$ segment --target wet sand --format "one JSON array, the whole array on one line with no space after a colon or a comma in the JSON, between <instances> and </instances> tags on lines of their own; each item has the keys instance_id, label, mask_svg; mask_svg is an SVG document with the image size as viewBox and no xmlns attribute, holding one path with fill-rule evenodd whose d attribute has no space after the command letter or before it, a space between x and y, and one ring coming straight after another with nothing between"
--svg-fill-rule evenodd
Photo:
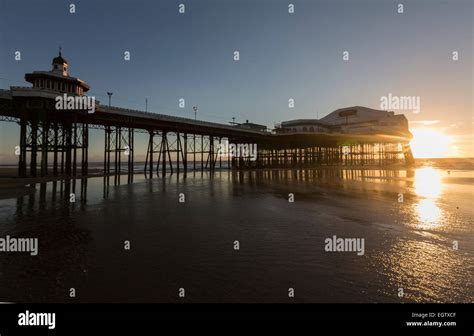
<instances>
[{"instance_id":1,"label":"wet sand","mask_svg":"<svg viewBox=\"0 0 474 336\"><path fill-rule=\"evenodd\" d=\"M49 182L35 185L35 192L30 195L0 200L0 227L3 236L39 237L39 254L35 258L25 254L0 254L0 301L32 302L473 302L474 229L472 200L474 175L472 169L437 168L427 163L412 169L386 170L355 169L277 170L189 175L187 179L175 176L150 180L137 175L133 184L126 184L126 178L121 178L122 185L115 185L112 177L104 187L104 178L88 178L86 191L79 180L74 183ZM325 252L325 238L335 236L365 238L365 254ZM178 298L178 290L182 286L186 291L186 298ZM71 190L76 193L76 203L68 203ZM77 298L68 297L70 287L76 288ZM295 298L288 298L289 287L295 288ZM124 240L130 240L131 250L124 250ZM185 194L185 203L179 203L180 192ZM288 202L288 193L293 193L295 202ZM239 241L240 249L234 250L235 241ZM403 298L398 296L400 287L404 292ZM403 202L399 202L399 194L403 194ZM452 249L456 240L458 249Z\"/></svg>"}]
</instances>

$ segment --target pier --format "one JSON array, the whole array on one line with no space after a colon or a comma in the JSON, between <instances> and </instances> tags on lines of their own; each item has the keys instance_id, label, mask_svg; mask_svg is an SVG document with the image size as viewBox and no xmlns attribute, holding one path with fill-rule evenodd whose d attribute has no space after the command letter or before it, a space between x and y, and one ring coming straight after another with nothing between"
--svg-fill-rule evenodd
<instances>
[{"instance_id":1,"label":"pier","mask_svg":"<svg viewBox=\"0 0 474 336\"><path fill-rule=\"evenodd\" d=\"M411 164L413 160L409 144L411 136L410 132L393 131L348 132L344 127L319 124L321 130L315 131L313 127L299 129L295 128L280 128L273 132L218 123L122 108L95 102L92 114L90 109L57 109L57 98L66 94L81 96L90 89L84 81L68 75L67 61L60 55L53 60L53 69L48 72L39 70L24 76L34 87L12 87L8 90L0 90L0 121L17 123L20 127L18 152L18 177L55 176L88 176L89 129L100 129L104 132L103 173L107 175L117 175L126 171L132 180L135 166L134 156L136 152L134 137L135 133L145 133L149 136L144 173L151 178L155 175L183 173L185 177L189 171L222 169L287 168L305 168L332 165L353 166L403 164ZM257 160L248 157L223 157L218 150L223 140L232 143L257 145ZM347 117L351 114L343 111L338 114Z\"/></svg>"}]
</instances>

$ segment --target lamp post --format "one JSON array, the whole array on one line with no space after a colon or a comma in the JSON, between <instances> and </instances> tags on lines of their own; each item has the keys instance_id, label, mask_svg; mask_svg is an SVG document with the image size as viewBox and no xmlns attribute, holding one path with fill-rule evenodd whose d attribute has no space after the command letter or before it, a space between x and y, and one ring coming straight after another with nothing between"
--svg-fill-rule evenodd
<instances>
[{"instance_id":1,"label":"lamp post","mask_svg":"<svg viewBox=\"0 0 474 336\"><path fill-rule=\"evenodd\" d=\"M107 92L107 94L109 98L109 108L111 105L111 97L113 93L111 92Z\"/></svg>"},{"instance_id":2,"label":"lamp post","mask_svg":"<svg viewBox=\"0 0 474 336\"><path fill-rule=\"evenodd\" d=\"M197 106L193 106L193 108L195 116L195 120L197 120L197 113L198 107Z\"/></svg>"}]
</instances>

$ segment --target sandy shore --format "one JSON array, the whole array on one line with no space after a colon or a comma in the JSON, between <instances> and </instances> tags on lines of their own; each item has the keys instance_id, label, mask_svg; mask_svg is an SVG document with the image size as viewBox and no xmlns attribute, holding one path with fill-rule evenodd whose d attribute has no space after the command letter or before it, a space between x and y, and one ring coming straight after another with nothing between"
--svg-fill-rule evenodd
<instances>
[{"instance_id":1,"label":"sandy shore","mask_svg":"<svg viewBox=\"0 0 474 336\"><path fill-rule=\"evenodd\" d=\"M78 302L180 302L175 289L186 285L186 302L288 302L287 287L296 288L295 302L472 302L474 295L470 279L474 259L472 193L474 170L439 170L428 166L409 170L340 170L329 167L315 171L261 171L204 173L189 174L187 179L171 176L148 179L138 173L133 182L104 185L104 178L87 179L87 190L84 194L80 185L76 185L77 199L72 205L65 197L67 188L56 187L51 183L37 187L34 196L0 201L0 221L4 228L3 235L39 238L39 256L32 257L21 254L5 254L1 260L0 295L5 301L26 302L71 302L66 294L73 285L79 291ZM364 239L364 255L352 252L334 253L325 250L325 240L334 237ZM132 242L132 251L123 251L124 239ZM186 203L179 202L179 193L186 193ZM240 241L240 251L233 250L233 242ZM406 293L402 299L398 295L399 287ZM294 194L294 202L289 202L289 193ZM403 202L398 201L400 191L404 196ZM452 248L454 240L459 247L458 251Z\"/></svg>"}]
</instances>

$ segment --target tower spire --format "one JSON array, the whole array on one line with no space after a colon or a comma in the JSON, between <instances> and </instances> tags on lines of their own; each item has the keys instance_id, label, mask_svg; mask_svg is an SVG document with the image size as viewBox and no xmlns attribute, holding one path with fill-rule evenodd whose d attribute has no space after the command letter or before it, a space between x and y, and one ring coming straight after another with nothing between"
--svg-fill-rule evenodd
<instances>
[{"instance_id":1,"label":"tower spire","mask_svg":"<svg viewBox=\"0 0 474 336\"><path fill-rule=\"evenodd\" d=\"M59 47L59 56L62 56L62 48L60 44Z\"/></svg>"}]
</instances>

